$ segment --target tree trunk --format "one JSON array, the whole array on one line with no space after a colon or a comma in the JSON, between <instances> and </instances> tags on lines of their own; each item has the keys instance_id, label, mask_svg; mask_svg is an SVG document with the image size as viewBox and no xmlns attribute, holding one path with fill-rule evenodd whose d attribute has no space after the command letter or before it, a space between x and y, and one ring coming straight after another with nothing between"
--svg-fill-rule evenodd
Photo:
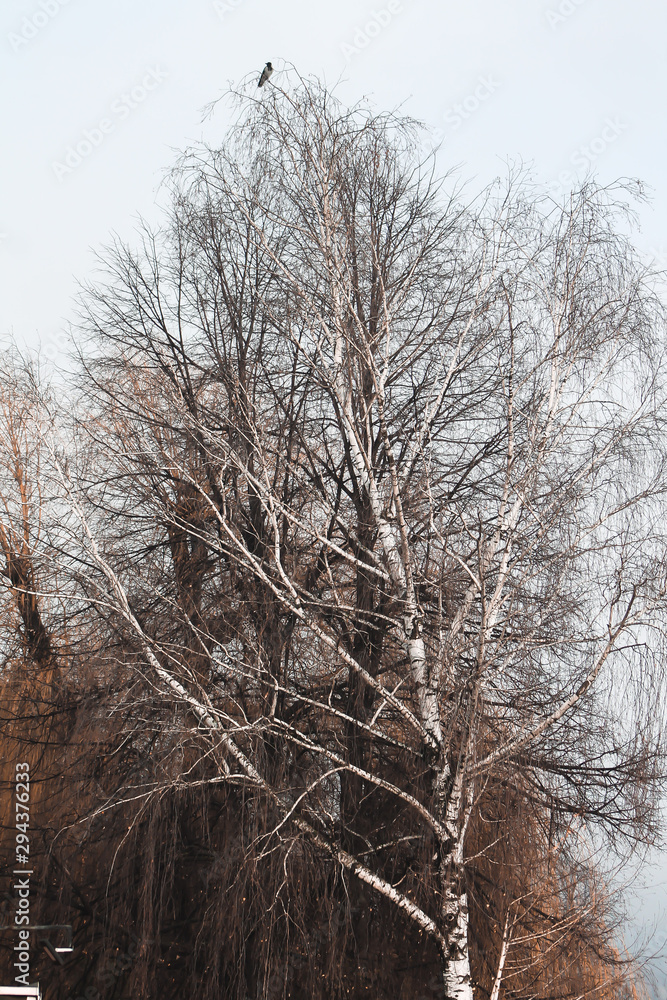
<instances>
[{"instance_id":1,"label":"tree trunk","mask_svg":"<svg viewBox=\"0 0 667 1000\"><path fill-rule=\"evenodd\" d=\"M447 934L448 955L445 959L443 976L445 991L445 997L449 1000L473 1000L473 993L471 981L468 938L468 928L469 922L467 897L464 893L458 897L453 897L445 907L449 916L455 908L455 921L451 926Z\"/></svg>"}]
</instances>

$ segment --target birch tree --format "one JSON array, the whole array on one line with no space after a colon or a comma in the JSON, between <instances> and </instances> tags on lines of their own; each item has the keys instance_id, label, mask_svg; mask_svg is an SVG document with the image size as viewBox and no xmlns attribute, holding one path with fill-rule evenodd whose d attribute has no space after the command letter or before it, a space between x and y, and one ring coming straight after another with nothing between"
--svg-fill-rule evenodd
<instances>
[{"instance_id":1,"label":"birch tree","mask_svg":"<svg viewBox=\"0 0 667 1000\"><path fill-rule=\"evenodd\" d=\"M587 186L557 206L516 177L467 206L420 158L416 124L360 106L348 110L316 82L300 80L256 98L238 95L238 121L221 148L190 151L173 174L173 211L161 234L145 233L140 253L118 244L107 257L108 278L88 290L80 326L95 348L83 353L80 435L82 460L67 467L53 450L54 474L71 512L79 586L112 617L145 684L194 724L211 781L241 789L266 810L256 848L283 857L285 880L274 893L289 927L290 857L315 856L345 887L353 933L373 935L373 907L438 957L441 996L470 1000L484 979L494 997L517 995L503 981L520 939L522 968L564 957L563 907L581 929L592 882L583 872L583 841L620 852L654 837L662 755L661 646L665 609L664 316L624 233L623 192ZM522 808L544 866L556 842L570 897L539 909L497 901L488 912L483 877L498 843L522 845L517 827L495 810L499 831L490 836L489 811L508 788ZM245 977L255 996L291 995L302 969L287 952L279 974ZM497 922L498 961L487 975L476 958L485 922ZM536 855L514 860L525 882Z\"/></svg>"}]
</instances>

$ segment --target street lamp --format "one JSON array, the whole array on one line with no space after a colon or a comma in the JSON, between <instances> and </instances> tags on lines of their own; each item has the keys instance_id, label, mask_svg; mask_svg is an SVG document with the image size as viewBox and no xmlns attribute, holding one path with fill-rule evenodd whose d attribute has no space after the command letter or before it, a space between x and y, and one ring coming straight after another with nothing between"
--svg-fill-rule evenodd
<instances>
[{"instance_id":1,"label":"street lamp","mask_svg":"<svg viewBox=\"0 0 667 1000\"><path fill-rule=\"evenodd\" d=\"M65 930L65 944L60 946L54 946L48 938L42 939L40 943L47 956L54 962L63 965L65 960L62 956L73 951L73 934L71 925L30 925L25 929L40 930Z\"/></svg>"}]
</instances>

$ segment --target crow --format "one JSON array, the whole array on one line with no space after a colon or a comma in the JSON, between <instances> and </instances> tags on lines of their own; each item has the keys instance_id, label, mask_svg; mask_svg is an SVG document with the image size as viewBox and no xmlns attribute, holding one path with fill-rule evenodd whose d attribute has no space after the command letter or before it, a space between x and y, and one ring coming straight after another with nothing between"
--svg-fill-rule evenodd
<instances>
[{"instance_id":1,"label":"crow","mask_svg":"<svg viewBox=\"0 0 667 1000\"><path fill-rule=\"evenodd\" d=\"M266 63L266 64L263 70L258 83L258 87L262 87L267 81L273 73L273 68L270 61Z\"/></svg>"}]
</instances>

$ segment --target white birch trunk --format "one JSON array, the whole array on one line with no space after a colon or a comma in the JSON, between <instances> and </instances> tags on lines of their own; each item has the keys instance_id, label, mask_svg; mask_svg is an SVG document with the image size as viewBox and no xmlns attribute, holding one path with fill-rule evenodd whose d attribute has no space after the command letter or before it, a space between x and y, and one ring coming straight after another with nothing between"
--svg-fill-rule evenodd
<instances>
[{"instance_id":1,"label":"white birch trunk","mask_svg":"<svg viewBox=\"0 0 667 1000\"><path fill-rule=\"evenodd\" d=\"M449 851L441 860L444 902L442 910L443 921L447 929L446 934L447 947L443 973L446 1000L473 1000L469 951L469 912L466 892L461 893L465 835L472 805L472 784L468 789L466 810L462 822L461 813L465 756L456 773L445 810L444 825L451 840Z\"/></svg>"},{"instance_id":2,"label":"white birch trunk","mask_svg":"<svg viewBox=\"0 0 667 1000\"><path fill-rule=\"evenodd\" d=\"M493 988L491 993L490 1000L499 1000L501 987L503 976L505 963L509 947L511 932L509 918L509 909L508 911L505 922L501 949L498 966Z\"/></svg>"},{"instance_id":3,"label":"white birch trunk","mask_svg":"<svg viewBox=\"0 0 667 1000\"><path fill-rule=\"evenodd\" d=\"M389 573L395 588L396 595L407 602L407 612L404 619L404 646L416 686L421 720L435 747L441 747L443 738L440 721L437 696L429 681L424 641L421 636L416 613L416 605L408 567L404 563L399 543L394 529L383 513L382 506L368 458L363 454L356 435L350 395L338 378L336 386L345 422L345 428L356 473L360 481L366 488Z\"/></svg>"},{"instance_id":4,"label":"white birch trunk","mask_svg":"<svg viewBox=\"0 0 667 1000\"><path fill-rule=\"evenodd\" d=\"M456 922L447 934L448 956L445 962L444 976L445 996L449 1000L473 1000L473 993L471 981L468 939L468 926L469 922L467 897L464 892L456 901Z\"/></svg>"},{"instance_id":5,"label":"white birch trunk","mask_svg":"<svg viewBox=\"0 0 667 1000\"><path fill-rule=\"evenodd\" d=\"M416 688L421 721L429 734L433 739L437 746L441 746L443 740L437 695L430 681L427 663L425 645L421 634L413 635L415 628L415 615L406 617L404 624L406 637L405 646Z\"/></svg>"}]
</instances>

